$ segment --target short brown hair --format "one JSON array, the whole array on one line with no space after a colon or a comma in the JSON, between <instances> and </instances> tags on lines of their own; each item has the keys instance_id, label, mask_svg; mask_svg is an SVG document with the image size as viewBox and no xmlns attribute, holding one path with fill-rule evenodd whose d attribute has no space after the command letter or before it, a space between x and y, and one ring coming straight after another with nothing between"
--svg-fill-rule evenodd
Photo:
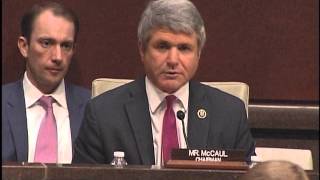
<instances>
[{"instance_id":1,"label":"short brown hair","mask_svg":"<svg viewBox=\"0 0 320 180\"><path fill-rule=\"evenodd\" d=\"M35 20L42 12L46 10L50 10L52 11L54 15L61 16L72 22L74 25L75 32L74 33L74 39L76 42L78 31L79 33L79 20L75 13L70 9L58 3L49 1L45 1L47 2L41 2L33 5L30 10L25 13L22 18L20 26L21 30L21 35L27 39L29 43L30 42L30 38L33 28L33 24Z\"/></svg>"}]
</instances>

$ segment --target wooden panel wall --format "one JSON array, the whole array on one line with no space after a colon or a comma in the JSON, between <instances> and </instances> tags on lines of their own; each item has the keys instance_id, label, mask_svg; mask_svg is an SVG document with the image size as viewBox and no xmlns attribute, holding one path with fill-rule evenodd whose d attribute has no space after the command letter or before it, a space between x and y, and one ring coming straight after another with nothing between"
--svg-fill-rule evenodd
<instances>
[{"instance_id":1,"label":"wooden panel wall","mask_svg":"<svg viewBox=\"0 0 320 180\"><path fill-rule=\"evenodd\" d=\"M230 1L218 0L193 0L205 20L207 35L207 43L203 51L196 79L200 81L239 81L246 82L250 87L250 101L261 100L282 101L298 101L319 102L319 53L318 49L319 45L318 21L319 17L318 0L234 0ZM92 1L80 0L60 0L75 10L79 17L81 24L77 51L67 79L73 82L90 88L92 80L99 77L134 78L143 74L143 70L138 53L136 33L139 18L147 2L146 0L119 0L115 1L107 0L96 0ZM14 81L22 76L24 68L24 61L17 48L17 38L19 34L19 22L23 12L36 2L41 0L3 0L2 5L2 83Z\"/></svg>"}]
</instances>

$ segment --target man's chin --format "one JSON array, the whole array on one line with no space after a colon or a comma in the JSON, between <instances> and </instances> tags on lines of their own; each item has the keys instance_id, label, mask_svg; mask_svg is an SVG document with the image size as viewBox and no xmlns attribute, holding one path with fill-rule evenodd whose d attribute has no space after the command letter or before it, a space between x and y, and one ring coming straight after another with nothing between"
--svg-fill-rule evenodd
<instances>
[{"instance_id":1,"label":"man's chin","mask_svg":"<svg viewBox=\"0 0 320 180\"><path fill-rule=\"evenodd\" d=\"M171 94L177 91L182 85L181 83L173 82L166 82L165 84L161 85L161 88L160 89L165 92Z\"/></svg>"},{"instance_id":2,"label":"man's chin","mask_svg":"<svg viewBox=\"0 0 320 180\"><path fill-rule=\"evenodd\" d=\"M45 81L47 82L45 82L48 87L57 87L60 83L62 80L62 78L50 78Z\"/></svg>"}]
</instances>

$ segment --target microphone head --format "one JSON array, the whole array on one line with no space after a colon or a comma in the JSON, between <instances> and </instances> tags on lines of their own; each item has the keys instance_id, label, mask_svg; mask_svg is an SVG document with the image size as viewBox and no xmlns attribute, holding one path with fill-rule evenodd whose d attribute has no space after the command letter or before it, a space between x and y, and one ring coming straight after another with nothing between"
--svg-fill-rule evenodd
<instances>
[{"instance_id":1,"label":"microphone head","mask_svg":"<svg viewBox=\"0 0 320 180\"><path fill-rule=\"evenodd\" d=\"M177 116L179 120L183 120L185 116L185 113L183 111L179 110L178 112L177 110Z\"/></svg>"}]
</instances>

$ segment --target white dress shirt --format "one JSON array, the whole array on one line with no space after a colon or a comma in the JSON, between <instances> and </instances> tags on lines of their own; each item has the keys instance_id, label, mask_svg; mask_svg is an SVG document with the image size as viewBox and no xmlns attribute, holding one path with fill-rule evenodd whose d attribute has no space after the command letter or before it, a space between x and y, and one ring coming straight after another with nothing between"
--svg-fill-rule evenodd
<instances>
[{"instance_id":1,"label":"white dress shirt","mask_svg":"<svg viewBox=\"0 0 320 180\"><path fill-rule=\"evenodd\" d=\"M165 98L169 94L162 91L155 86L147 77L145 77L146 87L146 91L149 104L149 113L150 111L152 129L153 139L154 152L155 160L155 165L163 165L162 148L162 129L164 114L166 109L166 105ZM188 82L172 95L175 95L177 98L173 105L173 109L176 115L178 110L182 110L185 114L184 122L185 126L186 133L187 135L188 110L189 88L189 82ZM177 137L178 135L179 148L186 148L186 143L184 138L182 126L182 122L176 117Z\"/></svg>"},{"instance_id":2,"label":"white dress shirt","mask_svg":"<svg viewBox=\"0 0 320 180\"><path fill-rule=\"evenodd\" d=\"M56 90L51 94L44 94L33 85L30 81L25 72L23 80L23 87L25 100L27 121L28 141L28 162L34 162L35 149L37 140L37 137L40 126L42 120L45 115L45 110L39 105L38 100L44 95L48 96L52 96L55 100L53 104L53 110L57 125L58 145L58 157L57 159L58 163L71 163L72 157L72 144L70 123L66 97L64 80L60 83Z\"/></svg>"}]
</instances>

